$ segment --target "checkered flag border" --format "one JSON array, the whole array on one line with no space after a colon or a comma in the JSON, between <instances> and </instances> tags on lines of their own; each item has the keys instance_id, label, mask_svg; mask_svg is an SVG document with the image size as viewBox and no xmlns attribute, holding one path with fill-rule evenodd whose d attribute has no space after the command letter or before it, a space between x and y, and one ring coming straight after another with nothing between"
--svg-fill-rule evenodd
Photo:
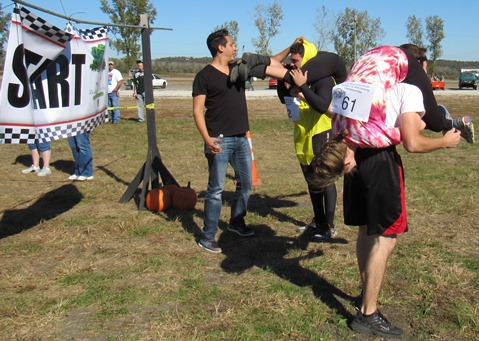
<instances>
[{"instance_id":1,"label":"checkered flag border","mask_svg":"<svg viewBox=\"0 0 479 341\"><path fill-rule=\"evenodd\" d=\"M49 23L45 20L23 7L19 6L14 8L14 12L20 16L22 21L22 25L43 36L47 37L52 40L64 46L74 37L68 33Z\"/></svg>"},{"instance_id":2,"label":"checkered flag border","mask_svg":"<svg viewBox=\"0 0 479 341\"><path fill-rule=\"evenodd\" d=\"M0 127L0 143L9 144L33 144L36 140L42 142L49 142L77 135L78 134L92 130L104 122L108 119L108 111L106 110L90 118L67 123L38 128L12 127Z\"/></svg>"},{"instance_id":3,"label":"checkered flag border","mask_svg":"<svg viewBox=\"0 0 479 341\"><path fill-rule=\"evenodd\" d=\"M78 29L74 27L71 23L67 23L65 30L66 32L71 34L75 36L79 36L82 40L87 41L92 41L104 39L108 38L107 33L108 35L108 28L105 26L88 29Z\"/></svg>"},{"instance_id":4,"label":"checkered flag border","mask_svg":"<svg viewBox=\"0 0 479 341\"><path fill-rule=\"evenodd\" d=\"M100 27L89 29L80 29L78 32L81 38L86 41L103 39L107 38L107 36L108 30L106 26L102 26L104 27Z\"/></svg>"}]
</instances>

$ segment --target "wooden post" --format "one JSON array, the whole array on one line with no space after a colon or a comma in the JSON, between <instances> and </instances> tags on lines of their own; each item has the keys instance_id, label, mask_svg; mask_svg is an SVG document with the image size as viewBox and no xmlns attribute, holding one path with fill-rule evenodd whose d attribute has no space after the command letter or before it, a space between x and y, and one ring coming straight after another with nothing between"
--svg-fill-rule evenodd
<instances>
[{"instance_id":1,"label":"wooden post","mask_svg":"<svg viewBox=\"0 0 479 341\"><path fill-rule=\"evenodd\" d=\"M119 202L124 203L129 201L133 197L142 181L143 183L139 200L139 210L146 210L145 202L149 186L151 181L151 188L155 188L160 186L160 176L164 185L174 184L179 185L163 163L161 157L157 144L154 102L152 78L151 52L150 39L150 32L147 14L142 14L140 17L140 24L142 27L142 48L144 69L145 97L147 132L148 140L148 148L145 162L123 195Z\"/></svg>"}]
</instances>

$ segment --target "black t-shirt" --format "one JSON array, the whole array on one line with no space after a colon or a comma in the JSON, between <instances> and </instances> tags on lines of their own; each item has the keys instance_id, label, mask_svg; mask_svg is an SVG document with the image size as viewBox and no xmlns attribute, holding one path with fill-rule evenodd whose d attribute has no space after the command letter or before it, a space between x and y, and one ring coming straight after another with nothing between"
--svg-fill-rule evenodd
<instances>
[{"instance_id":1,"label":"black t-shirt","mask_svg":"<svg viewBox=\"0 0 479 341\"><path fill-rule=\"evenodd\" d=\"M144 72L142 71L137 71L134 75L133 79L133 83L134 83L136 93L141 94L145 92L144 81Z\"/></svg>"},{"instance_id":2,"label":"black t-shirt","mask_svg":"<svg viewBox=\"0 0 479 341\"><path fill-rule=\"evenodd\" d=\"M225 136L232 136L246 133L249 129L247 107L245 93L245 84L241 82L231 83L228 76L211 65L206 65L194 78L192 96L206 95L205 106L206 107L205 118L206 125L209 135L213 137L222 134ZM236 64L234 62L229 68Z\"/></svg>"}]
</instances>

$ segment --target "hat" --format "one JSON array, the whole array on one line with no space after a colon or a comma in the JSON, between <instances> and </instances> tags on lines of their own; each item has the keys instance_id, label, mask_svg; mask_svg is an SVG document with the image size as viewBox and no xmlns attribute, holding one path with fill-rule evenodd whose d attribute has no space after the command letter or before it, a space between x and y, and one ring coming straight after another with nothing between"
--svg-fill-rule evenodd
<instances>
[{"instance_id":1,"label":"hat","mask_svg":"<svg viewBox=\"0 0 479 341\"><path fill-rule=\"evenodd\" d=\"M115 65L113 61L110 60L108 63L108 65Z\"/></svg>"},{"instance_id":2,"label":"hat","mask_svg":"<svg viewBox=\"0 0 479 341\"><path fill-rule=\"evenodd\" d=\"M143 61L141 60L137 60L136 63L138 64L139 63L143 63Z\"/></svg>"}]
</instances>

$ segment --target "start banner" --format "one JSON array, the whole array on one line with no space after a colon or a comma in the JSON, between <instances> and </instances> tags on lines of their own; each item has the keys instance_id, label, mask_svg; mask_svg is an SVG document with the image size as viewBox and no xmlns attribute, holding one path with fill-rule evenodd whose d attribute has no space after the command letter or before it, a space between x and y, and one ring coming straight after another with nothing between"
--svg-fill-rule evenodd
<instances>
[{"instance_id":1,"label":"start banner","mask_svg":"<svg viewBox=\"0 0 479 341\"><path fill-rule=\"evenodd\" d=\"M92 129L102 123L107 116L107 78L108 40L106 27L76 30L70 23L65 30L59 29L22 7L15 7L8 42L2 85L0 92L0 143L33 143L37 140L46 142L72 136Z\"/></svg>"}]
</instances>

